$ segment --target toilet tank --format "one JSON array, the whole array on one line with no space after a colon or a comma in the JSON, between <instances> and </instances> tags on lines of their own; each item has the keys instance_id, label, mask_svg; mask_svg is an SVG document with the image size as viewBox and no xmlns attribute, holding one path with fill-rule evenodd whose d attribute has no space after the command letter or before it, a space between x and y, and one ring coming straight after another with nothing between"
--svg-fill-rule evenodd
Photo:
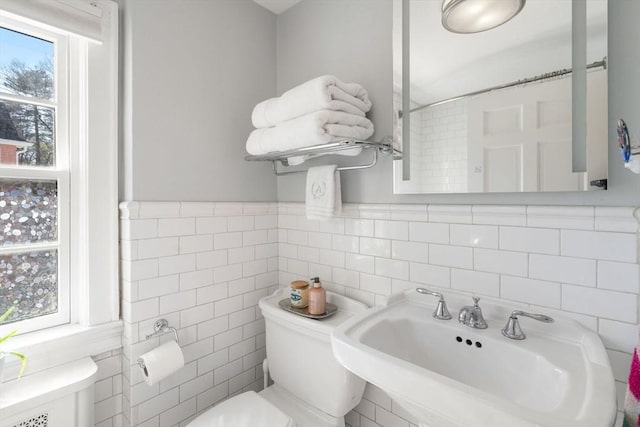
<instances>
[{"instance_id":1,"label":"toilet tank","mask_svg":"<svg viewBox=\"0 0 640 427\"><path fill-rule=\"evenodd\" d=\"M330 339L330 335L332 330L355 314L366 309L366 305L355 300L327 291L327 301L335 304L338 308L337 312L330 317L320 320L309 319L285 311L278 306L279 301L288 297L288 289L281 288L276 293L260 300L259 305L265 318L266 334L266 350L270 375L275 383L314 407L334 417L342 417L360 402L366 384L364 380L342 367L333 356Z\"/></svg>"}]
</instances>

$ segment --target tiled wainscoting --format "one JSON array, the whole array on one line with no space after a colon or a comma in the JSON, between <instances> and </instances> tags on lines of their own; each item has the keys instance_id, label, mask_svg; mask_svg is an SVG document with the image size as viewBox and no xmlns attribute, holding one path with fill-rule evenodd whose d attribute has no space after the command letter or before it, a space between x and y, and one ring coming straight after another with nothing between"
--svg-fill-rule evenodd
<instances>
[{"instance_id":1,"label":"tiled wainscoting","mask_svg":"<svg viewBox=\"0 0 640 427\"><path fill-rule=\"evenodd\" d=\"M122 353L120 350L103 353L92 358L98 367L98 372L95 385L94 398L95 403L94 410L94 415L95 427L121 427L123 422L122 411Z\"/></svg>"},{"instance_id":2,"label":"tiled wainscoting","mask_svg":"<svg viewBox=\"0 0 640 427\"><path fill-rule=\"evenodd\" d=\"M184 425L198 413L229 396L246 390L262 388L262 362L265 357L264 325L257 303L260 298L267 295L278 282L277 243L277 204L209 203L146 203L126 202L121 204L122 310L124 325L122 365L123 369L123 407L124 425L140 427ZM147 386L136 362L138 356L160 345L160 338L145 340L145 336L153 331L153 323L160 318L166 318L170 326L178 328L180 342L185 358L185 368L156 385ZM170 335L162 339L173 339Z\"/></svg>"},{"instance_id":3,"label":"tiled wainscoting","mask_svg":"<svg viewBox=\"0 0 640 427\"><path fill-rule=\"evenodd\" d=\"M327 288L372 305L395 292L425 285L447 292L459 292L532 305L532 309L573 318L599 333L607 348L617 382L620 405L623 397L627 372L637 335L639 280L637 238L638 223L631 208L508 206L392 205L345 205L342 217L326 222L307 221L302 203L166 203L128 202L121 204L124 339L123 360L123 425L150 426L184 425L194 414L237 392L262 388L261 362L264 355L264 327L256 301L280 283L285 285L294 279L320 276ZM135 361L137 356L158 345L159 340L143 340L159 316L178 328L187 366L180 373L150 388L143 382ZM368 386L363 401L346 419L352 427L410 427L410 417L381 391Z\"/></svg>"}]
</instances>

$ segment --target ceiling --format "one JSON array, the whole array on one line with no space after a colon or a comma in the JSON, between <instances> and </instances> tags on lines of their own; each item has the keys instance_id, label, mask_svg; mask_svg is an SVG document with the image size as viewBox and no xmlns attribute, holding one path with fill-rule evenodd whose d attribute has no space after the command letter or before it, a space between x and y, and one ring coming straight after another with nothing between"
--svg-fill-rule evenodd
<instances>
[{"instance_id":1,"label":"ceiling","mask_svg":"<svg viewBox=\"0 0 640 427\"><path fill-rule=\"evenodd\" d=\"M253 0L254 2L276 14L280 14L296 4L302 0Z\"/></svg>"}]
</instances>

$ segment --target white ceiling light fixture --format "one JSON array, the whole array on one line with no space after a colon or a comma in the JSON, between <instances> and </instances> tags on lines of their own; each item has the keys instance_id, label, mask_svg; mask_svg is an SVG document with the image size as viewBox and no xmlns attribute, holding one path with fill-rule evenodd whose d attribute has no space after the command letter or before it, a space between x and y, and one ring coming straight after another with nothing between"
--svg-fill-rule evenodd
<instances>
[{"instance_id":1,"label":"white ceiling light fixture","mask_svg":"<svg viewBox=\"0 0 640 427\"><path fill-rule=\"evenodd\" d=\"M525 4L526 0L443 0L442 7L442 25L450 32L465 34L481 32L497 27L505 23L514 17L521 11Z\"/></svg>"}]
</instances>

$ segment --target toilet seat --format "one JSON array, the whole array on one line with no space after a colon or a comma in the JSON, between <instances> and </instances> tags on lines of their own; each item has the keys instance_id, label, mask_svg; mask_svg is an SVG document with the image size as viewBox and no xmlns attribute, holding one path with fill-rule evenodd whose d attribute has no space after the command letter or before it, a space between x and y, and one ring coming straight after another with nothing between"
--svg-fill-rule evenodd
<instances>
[{"instance_id":1,"label":"toilet seat","mask_svg":"<svg viewBox=\"0 0 640 427\"><path fill-rule=\"evenodd\" d=\"M295 427L295 423L290 417L268 401L253 391L249 391L229 399L215 406L204 413L187 425L189 427Z\"/></svg>"},{"instance_id":2,"label":"toilet seat","mask_svg":"<svg viewBox=\"0 0 640 427\"><path fill-rule=\"evenodd\" d=\"M284 412L293 419L296 427L345 427L344 417L335 418L308 404L280 386L276 383L259 392L259 396L265 399L279 409Z\"/></svg>"}]
</instances>

